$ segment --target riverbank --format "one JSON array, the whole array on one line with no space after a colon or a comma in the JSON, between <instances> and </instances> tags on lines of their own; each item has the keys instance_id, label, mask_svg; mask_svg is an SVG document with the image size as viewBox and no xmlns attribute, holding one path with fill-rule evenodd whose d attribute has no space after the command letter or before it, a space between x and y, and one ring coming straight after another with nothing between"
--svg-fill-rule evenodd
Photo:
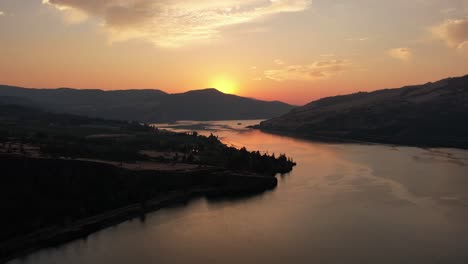
<instances>
[{"instance_id":1,"label":"riverbank","mask_svg":"<svg viewBox=\"0 0 468 264\"><path fill-rule=\"evenodd\" d=\"M2 225L6 229L31 229L32 231L3 240L0 244L0 262L23 256L42 248L53 247L77 239L85 237L94 232L145 214L172 204L196 197L227 197L235 195L256 194L276 187L278 181L275 177L259 175L253 173L232 171L221 168L210 167L179 171L131 170L120 168L114 165L92 161L37 158L14 155L0 155L5 174L2 178L2 200L9 203L1 207L5 216ZM57 201L42 202L34 198L39 192L41 196L46 196L44 185L52 185L60 197L54 197ZM14 193L5 189L7 185L11 189L14 185L35 186L29 195L17 188ZM73 211L83 211L88 211L101 211L86 217L71 215ZM65 206L70 210L59 213L64 216L63 221L58 220L56 215ZM78 195L77 189L94 189L94 192ZM126 199L117 199L123 188L128 191ZM108 204L116 204L115 200L119 200L120 206L111 209ZM114 184L109 193L103 188ZM50 178L40 178L46 171ZM95 203L88 204L89 195ZM94 178L91 183L83 178ZM106 204L106 207L100 207L95 204ZM112 183L110 181L121 182L122 185Z\"/></svg>"},{"instance_id":2,"label":"riverbank","mask_svg":"<svg viewBox=\"0 0 468 264\"><path fill-rule=\"evenodd\" d=\"M263 132L277 135L281 135L296 138L321 142L332 143L339 143L378 144L390 145L405 146L424 148L443 148L468 149L468 141L463 138L459 139L433 138L430 139L422 137L418 138L406 139L395 138L390 136L366 135L354 135L350 136L345 134L339 135L312 133L303 133L288 131L266 129L258 125L250 126L251 129L257 129Z\"/></svg>"},{"instance_id":3,"label":"riverbank","mask_svg":"<svg viewBox=\"0 0 468 264\"><path fill-rule=\"evenodd\" d=\"M256 194L275 187L278 182L274 176L278 173L289 173L296 163L284 154L278 156L225 145L215 135L203 136L195 132L175 133L137 122L107 120L64 114L55 114L32 108L0 104L0 163L2 174L0 178L0 208L4 217L0 217L0 259L7 259L42 247L60 244L88 234L100 229L142 214L149 208L158 208L174 200L187 199L193 196L230 196L234 194Z\"/></svg>"}]
</instances>

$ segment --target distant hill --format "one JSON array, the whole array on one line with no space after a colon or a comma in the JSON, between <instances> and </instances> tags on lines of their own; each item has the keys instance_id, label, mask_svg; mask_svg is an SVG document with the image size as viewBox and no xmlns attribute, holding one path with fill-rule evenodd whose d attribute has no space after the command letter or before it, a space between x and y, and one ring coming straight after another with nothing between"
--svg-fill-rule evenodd
<instances>
[{"instance_id":1,"label":"distant hill","mask_svg":"<svg viewBox=\"0 0 468 264\"><path fill-rule=\"evenodd\" d=\"M293 106L278 101L270 102L226 94L214 89L198 90L175 94L169 94L159 90L124 90L114 91L92 90L82 90L66 88L52 89L33 89L10 86L0 85L0 103L10 101L11 104L30 105L54 112L75 114L93 117L121 120L136 120L146 122L164 122L180 120L212 120L245 119L262 119L278 116L291 110Z\"/></svg>"},{"instance_id":2,"label":"distant hill","mask_svg":"<svg viewBox=\"0 0 468 264\"><path fill-rule=\"evenodd\" d=\"M462 77L445 79L437 82L405 87L397 89L388 89L371 92L363 92L347 95L324 98L294 109L285 115L262 122L258 127L263 130L270 131L285 132L302 136L341 139L347 139L411 145L439 146L468 148L468 75Z\"/></svg>"}]
</instances>

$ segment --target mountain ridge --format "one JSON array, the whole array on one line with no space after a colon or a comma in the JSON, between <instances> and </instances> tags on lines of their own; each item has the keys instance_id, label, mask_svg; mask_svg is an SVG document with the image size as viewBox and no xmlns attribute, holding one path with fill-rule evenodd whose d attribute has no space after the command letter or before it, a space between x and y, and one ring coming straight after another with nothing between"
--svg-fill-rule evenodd
<instances>
[{"instance_id":1,"label":"mountain ridge","mask_svg":"<svg viewBox=\"0 0 468 264\"><path fill-rule=\"evenodd\" d=\"M0 85L0 97L9 98L21 104L30 104L48 111L119 120L136 120L144 122L167 122L181 120L222 120L245 119L265 119L280 115L295 107L282 102L272 101L265 101L227 94L212 88L170 94L157 89L113 90L61 88L52 89L36 88L26 88L8 85Z\"/></svg>"},{"instance_id":2,"label":"mountain ridge","mask_svg":"<svg viewBox=\"0 0 468 264\"><path fill-rule=\"evenodd\" d=\"M468 148L468 121L468 75L448 78L439 81L418 85L405 86L400 88L378 90L370 92L361 92L345 95L323 98L294 109L284 115L264 121L256 127L266 131L282 132L309 137L318 137L409 145L442 146Z\"/></svg>"}]
</instances>

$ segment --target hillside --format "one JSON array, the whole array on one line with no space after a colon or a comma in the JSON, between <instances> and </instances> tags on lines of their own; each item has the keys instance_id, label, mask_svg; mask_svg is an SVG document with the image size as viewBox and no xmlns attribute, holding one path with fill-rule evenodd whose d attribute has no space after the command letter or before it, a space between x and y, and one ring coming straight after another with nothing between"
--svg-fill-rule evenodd
<instances>
[{"instance_id":1,"label":"hillside","mask_svg":"<svg viewBox=\"0 0 468 264\"><path fill-rule=\"evenodd\" d=\"M285 132L302 136L358 140L409 145L419 145L468 148L468 75L462 77L445 79L437 82L394 89L388 89L371 92L363 92L347 95L325 98L310 103L302 107L295 108L285 115L262 122L258 127L263 130L270 131Z\"/></svg>"},{"instance_id":2,"label":"hillside","mask_svg":"<svg viewBox=\"0 0 468 264\"><path fill-rule=\"evenodd\" d=\"M0 101L10 101L15 104L30 105L54 112L75 114L93 117L121 120L136 120L144 122L166 122L180 120L206 120L263 119L278 116L289 111L293 106L280 102L267 102L223 93L215 89L199 90L176 94L169 94L159 90L128 90L114 91L92 90L81 90L65 88L55 89L32 89L0 85Z\"/></svg>"},{"instance_id":3,"label":"hillside","mask_svg":"<svg viewBox=\"0 0 468 264\"><path fill-rule=\"evenodd\" d=\"M178 201L184 201L194 197L230 197L234 195L253 195L277 187L276 173L289 173L296 163L284 155L276 156L226 146L214 135L207 137L195 133L178 133L162 130L136 122L99 119L67 114L56 114L29 107L7 104L0 102L0 162L2 169L0 180L0 208L4 217L0 218L0 263L33 250L61 244L87 235L98 230L144 214Z\"/></svg>"}]
</instances>

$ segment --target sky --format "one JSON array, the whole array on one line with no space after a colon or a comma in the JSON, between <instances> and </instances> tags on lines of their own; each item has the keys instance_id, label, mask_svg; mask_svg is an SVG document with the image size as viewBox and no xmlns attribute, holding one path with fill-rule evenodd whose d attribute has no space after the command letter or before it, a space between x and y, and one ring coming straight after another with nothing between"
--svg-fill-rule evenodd
<instances>
[{"instance_id":1,"label":"sky","mask_svg":"<svg viewBox=\"0 0 468 264\"><path fill-rule=\"evenodd\" d=\"M0 0L0 83L35 88L71 87L84 89L95 88L108 90L123 89L159 89L172 93L213 87L227 93L267 100L279 100L298 105L328 96L424 83L450 77L468 75L468 0L207 0Z\"/></svg>"}]
</instances>

